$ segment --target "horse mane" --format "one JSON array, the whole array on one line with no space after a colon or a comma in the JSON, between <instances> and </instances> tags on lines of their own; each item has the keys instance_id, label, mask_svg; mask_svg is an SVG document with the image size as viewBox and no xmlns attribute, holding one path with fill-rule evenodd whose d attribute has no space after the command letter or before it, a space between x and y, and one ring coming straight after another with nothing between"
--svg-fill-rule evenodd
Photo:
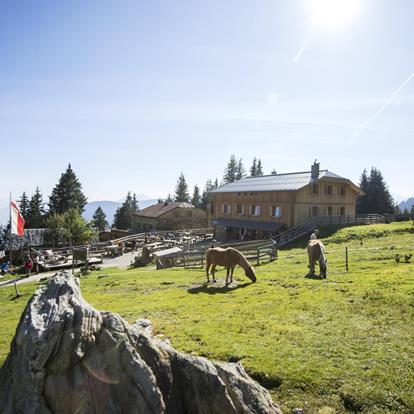
<instances>
[{"instance_id":1,"label":"horse mane","mask_svg":"<svg viewBox=\"0 0 414 414\"><path fill-rule=\"evenodd\" d=\"M243 254L243 253L237 250L232 248L232 252L234 252L240 260L240 261L239 265L244 269L251 266L247 259L246 258Z\"/></svg>"}]
</instances>

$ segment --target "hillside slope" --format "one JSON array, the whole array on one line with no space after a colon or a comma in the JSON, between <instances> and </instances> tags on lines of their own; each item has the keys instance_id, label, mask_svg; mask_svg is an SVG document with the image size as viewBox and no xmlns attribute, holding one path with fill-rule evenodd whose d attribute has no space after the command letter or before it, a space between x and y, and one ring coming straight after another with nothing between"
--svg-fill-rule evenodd
<instances>
[{"instance_id":1,"label":"hillside slope","mask_svg":"<svg viewBox=\"0 0 414 414\"><path fill-rule=\"evenodd\" d=\"M360 411L366 413L412 413L414 409L414 378L412 374L414 367L414 263L395 263L395 255L414 254L414 237L412 223L385 224L342 229L325 240L328 260L328 278L324 280L304 278L307 272L307 258L303 247L281 251L277 261L257 268L258 283L251 284L240 269L236 269L236 284L227 288L223 286L225 273L220 270L217 284L206 285L204 270L171 269L158 271L147 268L125 271L114 269L94 273L82 280L83 297L96 307L119 313L130 321L144 316L152 320L157 333L168 336L175 348L218 360L241 361L251 376L272 391L275 400L288 412L297 407L304 408L305 413L340 413ZM21 311L36 286L27 285L21 288L23 296L15 301L13 288L0 289L0 361L4 360ZM345 271L345 246L349 247L349 272Z\"/></svg>"}]
</instances>

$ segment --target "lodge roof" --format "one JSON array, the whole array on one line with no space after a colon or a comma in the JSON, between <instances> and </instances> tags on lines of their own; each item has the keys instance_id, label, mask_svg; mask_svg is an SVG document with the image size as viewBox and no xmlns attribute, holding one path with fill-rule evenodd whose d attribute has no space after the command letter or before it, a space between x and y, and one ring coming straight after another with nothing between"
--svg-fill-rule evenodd
<instances>
[{"instance_id":1,"label":"lodge roof","mask_svg":"<svg viewBox=\"0 0 414 414\"><path fill-rule=\"evenodd\" d=\"M196 207L190 203L182 202L161 202L150 206L136 213L136 216L141 216L145 217L156 218L174 209L179 208L191 208L195 209Z\"/></svg>"},{"instance_id":2,"label":"lodge roof","mask_svg":"<svg viewBox=\"0 0 414 414\"><path fill-rule=\"evenodd\" d=\"M212 193L245 192L249 192L253 191L257 192L270 191L293 191L298 190L310 184L315 184L317 180L313 180L311 171L305 172L287 173L281 174L247 177L246 177L232 183L225 184L212 191ZM359 188L350 180L327 170L320 170L318 180L326 180L342 182L350 185L355 191L360 192Z\"/></svg>"}]
</instances>

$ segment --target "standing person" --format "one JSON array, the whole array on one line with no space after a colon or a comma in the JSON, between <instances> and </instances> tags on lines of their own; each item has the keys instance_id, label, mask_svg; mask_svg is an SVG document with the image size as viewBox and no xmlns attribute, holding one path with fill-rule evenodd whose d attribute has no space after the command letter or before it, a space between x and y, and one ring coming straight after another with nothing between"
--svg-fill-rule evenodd
<instances>
[{"instance_id":1,"label":"standing person","mask_svg":"<svg viewBox=\"0 0 414 414\"><path fill-rule=\"evenodd\" d=\"M24 267L26 273L26 277L29 277L33 268L33 261L30 256L28 256L25 262Z\"/></svg>"},{"instance_id":2,"label":"standing person","mask_svg":"<svg viewBox=\"0 0 414 414\"><path fill-rule=\"evenodd\" d=\"M310 237L310 241L311 240L319 239L319 230L317 229L316 228Z\"/></svg>"}]
</instances>

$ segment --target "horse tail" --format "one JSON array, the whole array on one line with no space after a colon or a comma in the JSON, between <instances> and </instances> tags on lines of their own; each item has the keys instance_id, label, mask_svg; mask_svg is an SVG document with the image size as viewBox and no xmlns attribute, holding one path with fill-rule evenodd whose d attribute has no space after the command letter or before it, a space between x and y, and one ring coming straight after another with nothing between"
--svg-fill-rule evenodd
<instances>
[{"instance_id":1,"label":"horse tail","mask_svg":"<svg viewBox=\"0 0 414 414\"><path fill-rule=\"evenodd\" d=\"M320 248L321 261L322 259L325 264L326 260L326 259L324 247L321 243Z\"/></svg>"}]
</instances>

